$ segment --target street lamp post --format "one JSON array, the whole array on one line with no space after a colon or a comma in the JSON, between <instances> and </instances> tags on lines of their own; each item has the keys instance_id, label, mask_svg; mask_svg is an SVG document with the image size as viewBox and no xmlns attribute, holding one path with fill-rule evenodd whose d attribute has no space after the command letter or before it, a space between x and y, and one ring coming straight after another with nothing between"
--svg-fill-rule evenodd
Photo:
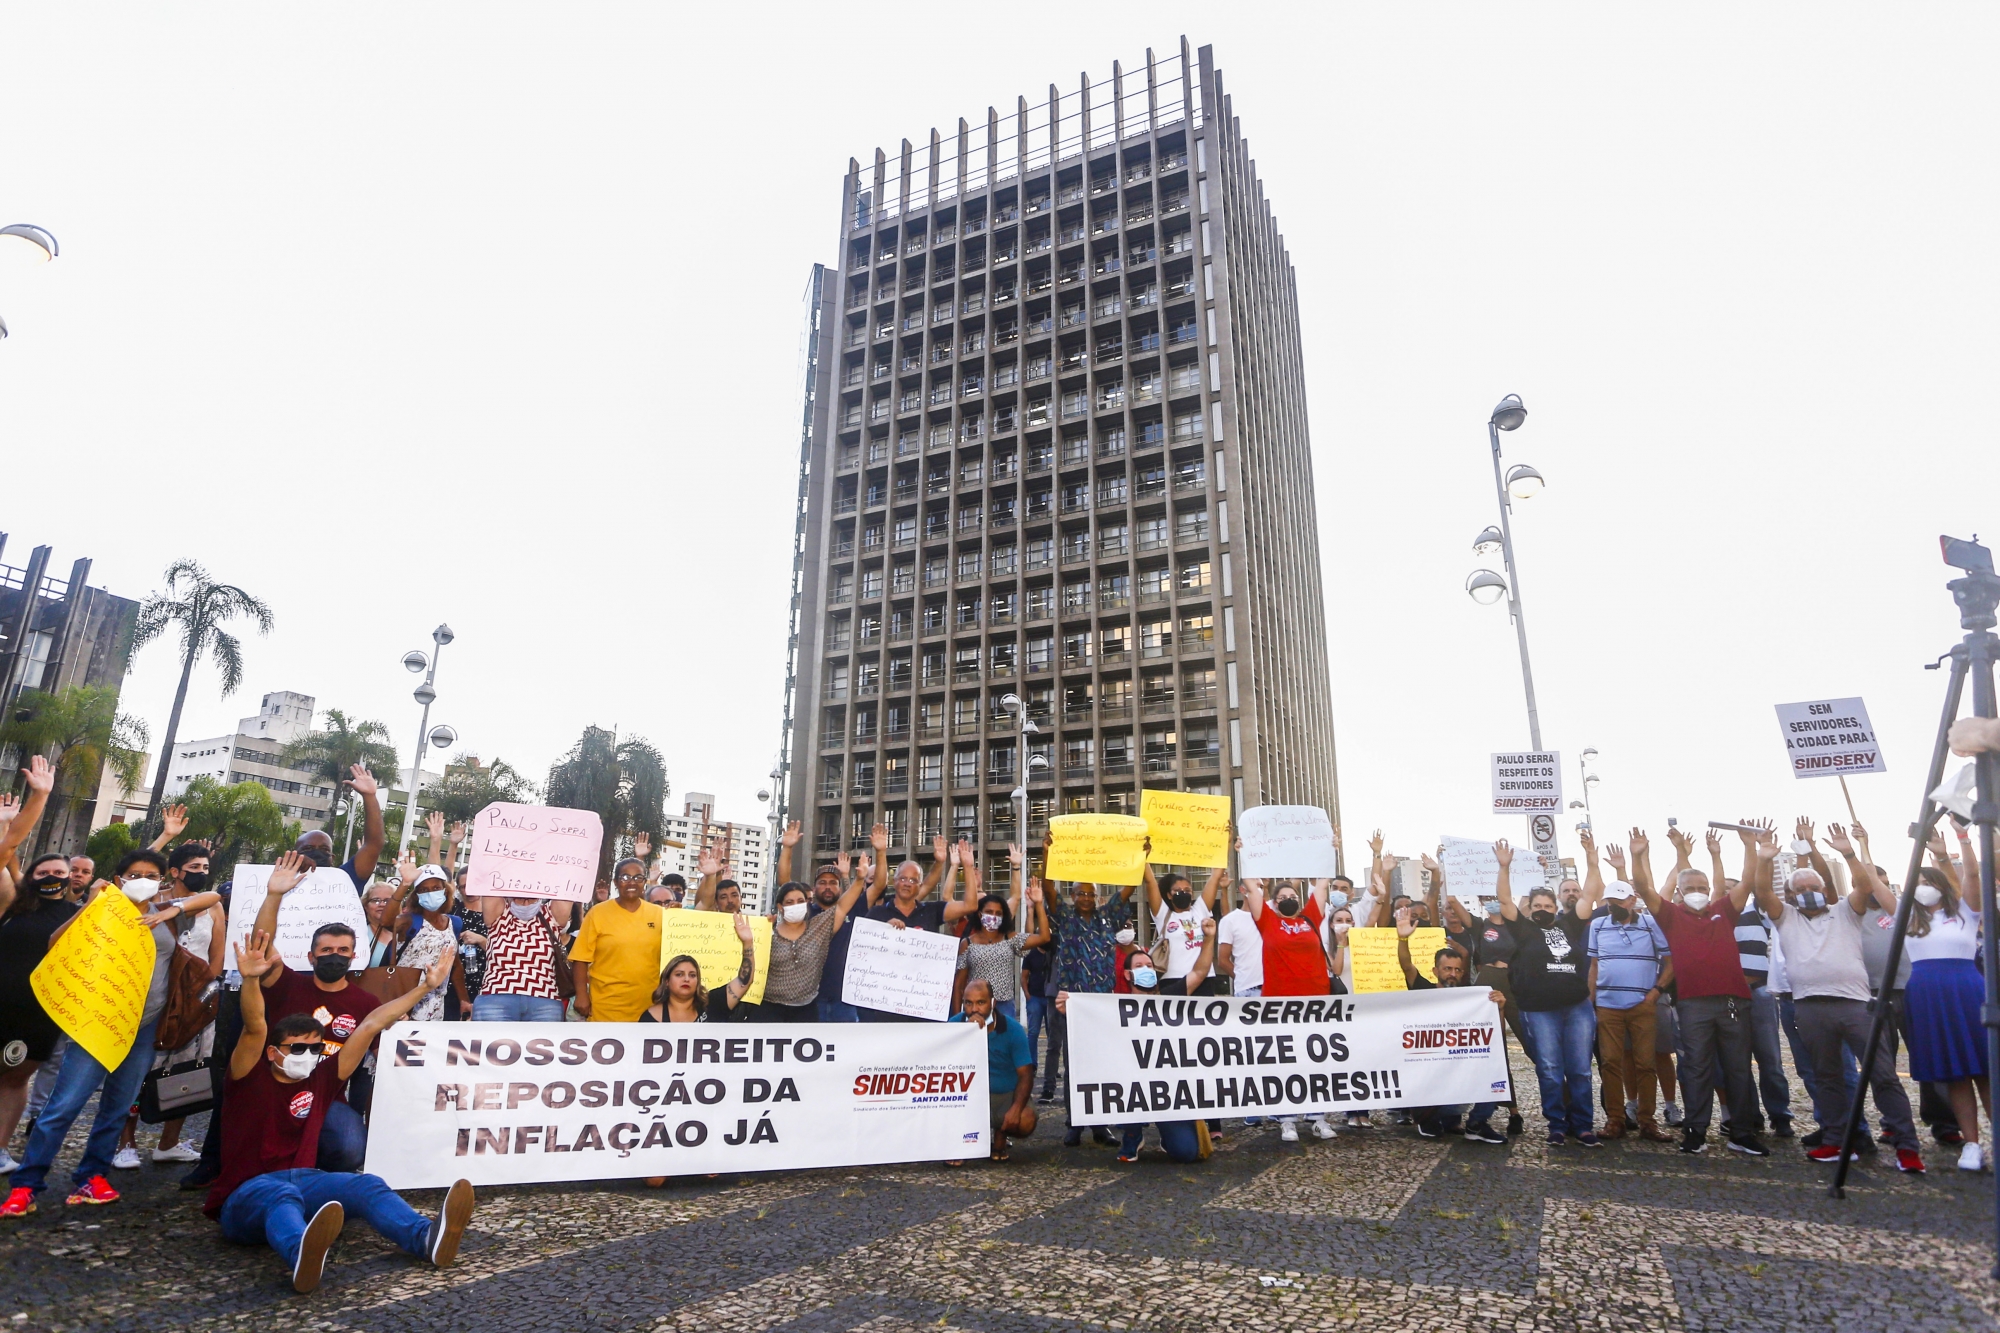
<instances>
[{"instance_id":1,"label":"street lamp post","mask_svg":"<svg viewBox=\"0 0 2000 1333\"><path fill-rule=\"evenodd\" d=\"M767 803L767 818L769 836L765 853L763 878L768 894L761 896L757 905L759 913L768 911L782 886L770 882L775 871L777 851L781 841L780 793L782 780L782 766L773 769L769 776L771 786L757 792L757 800Z\"/></svg>"},{"instance_id":2,"label":"street lamp post","mask_svg":"<svg viewBox=\"0 0 2000 1333\"><path fill-rule=\"evenodd\" d=\"M1034 769L1047 767L1047 760L1039 755L1030 755L1029 738L1039 733L1039 727L1028 715L1021 699L1015 693L1002 696L1001 705L1018 718L1021 783L1012 792L1016 813L1017 838L1022 851L1021 865L1016 868L1017 936L1026 937L1029 906L1026 896L1027 867L1030 854L1027 817L1028 781ZM1025 989L1017 986L1017 1016L1025 1029L1027 1021Z\"/></svg>"},{"instance_id":3,"label":"street lamp post","mask_svg":"<svg viewBox=\"0 0 2000 1333\"><path fill-rule=\"evenodd\" d=\"M33 224L18 223L0 226L0 263L8 267L29 267L49 262L59 255L59 247L54 236L45 229ZM0 320L0 341L9 336L4 320Z\"/></svg>"},{"instance_id":4,"label":"street lamp post","mask_svg":"<svg viewBox=\"0 0 2000 1333\"><path fill-rule=\"evenodd\" d=\"M408 850L413 836L416 806L426 745L434 739L441 749L456 741L456 733L441 725L434 733L428 723L429 707L436 697L434 686L437 661L443 647L453 641L454 635L447 624L441 624L433 631L434 649L428 660L420 650L413 650L404 656L403 663L411 672L426 671L425 680L412 695L422 706L420 729L408 786L404 818L399 840L398 859Z\"/></svg>"}]
</instances>

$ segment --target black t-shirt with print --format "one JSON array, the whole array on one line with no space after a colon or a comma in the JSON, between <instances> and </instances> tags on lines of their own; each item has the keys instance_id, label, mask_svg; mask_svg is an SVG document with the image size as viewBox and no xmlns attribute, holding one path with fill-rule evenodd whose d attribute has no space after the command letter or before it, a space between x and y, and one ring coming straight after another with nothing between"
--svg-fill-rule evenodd
<instances>
[{"instance_id":1,"label":"black t-shirt with print","mask_svg":"<svg viewBox=\"0 0 2000 1333\"><path fill-rule=\"evenodd\" d=\"M1589 922L1564 909L1549 928L1536 925L1525 912L1507 925L1518 947L1509 970L1516 1002L1523 1011L1552 1011L1584 1002L1588 996L1588 962L1586 940Z\"/></svg>"}]
</instances>

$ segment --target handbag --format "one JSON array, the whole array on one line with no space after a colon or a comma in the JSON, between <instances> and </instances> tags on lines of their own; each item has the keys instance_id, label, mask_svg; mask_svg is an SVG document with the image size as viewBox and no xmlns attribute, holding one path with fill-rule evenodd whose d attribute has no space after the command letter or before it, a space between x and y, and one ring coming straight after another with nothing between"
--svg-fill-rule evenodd
<instances>
[{"instance_id":1,"label":"handbag","mask_svg":"<svg viewBox=\"0 0 2000 1333\"><path fill-rule=\"evenodd\" d=\"M426 969L413 966L391 966L365 968L352 982L375 997L379 1003L386 1003L422 987Z\"/></svg>"},{"instance_id":2,"label":"handbag","mask_svg":"<svg viewBox=\"0 0 2000 1333\"><path fill-rule=\"evenodd\" d=\"M156 1126L167 1120L201 1114L214 1109L213 1076L215 1056L181 1063L150 1071L142 1082L138 1102L140 1120Z\"/></svg>"},{"instance_id":3,"label":"handbag","mask_svg":"<svg viewBox=\"0 0 2000 1333\"><path fill-rule=\"evenodd\" d=\"M174 1051L190 1043L216 1018L220 995L219 988L211 992L210 984L215 979L206 961L176 945L169 961L166 1003L156 1025L155 1050Z\"/></svg>"},{"instance_id":4,"label":"handbag","mask_svg":"<svg viewBox=\"0 0 2000 1333\"><path fill-rule=\"evenodd\" d=\"M567 955L559 936L552 926L544 924L551 942L553 979L560 999L567 1005L575 996L574 974L567 965Z\"/></svg>"}]
</instances>

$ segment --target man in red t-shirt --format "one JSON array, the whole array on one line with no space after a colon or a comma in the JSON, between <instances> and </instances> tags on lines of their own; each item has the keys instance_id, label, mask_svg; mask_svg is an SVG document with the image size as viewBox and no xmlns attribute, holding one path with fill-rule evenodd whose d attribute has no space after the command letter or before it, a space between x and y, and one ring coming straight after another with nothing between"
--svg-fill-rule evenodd
<instances>
[{"instance_id":1,"label":"man in red t-shirt","mask_svg":"<svg viewBox=\"0 0 2000 1333\"><path fill-rule=\"evenodd\" d=\"M262 978L279 964L266 931L256 931L236 959L245 983L241 993L243 1033L230 1057L226 1097L231 1129L222 1146L222 1172L208 1193L204 1209L231 1242L271 1244L291 1265L294 1290L305 1294L318 1287L328 1251L341 1232L348 1207L357 1210L381 1235L438 1267L450 1266L474 1206L473 1187L463 1178L450 1187L438 1218L428 1221L405 1203L377 1175L316 1170L321 1126L343 1083L359 1065L374 1037L406 1013L428 992L446 981L457 955L449 952L435 962L423 987L377 1006L329 1059L326 1027L310 1013L294 1013L267 1027Z\"/></svg>"},{"instance_id":2,"label":"man in red t-shirt","mask_svg":"<svg viewBox=\"0 0 2000 1333\"><path fill-rule=\"evenodd\" d=\"M1264 997L1321 996L1331 994L1329 964L1320 935L1324 888L1316 883L1308 894L1294 881L1278 880L1268 890L1262 881L1252 879L1242 882L1245 905L1257 927L1263 943ZM1313 1133L1322 1140L1337 1136L1328 1112L1312 1121ZM1282 1142L1298 1142L1297 1116L1279 1116Z\"/></svg>"}]
</instances>

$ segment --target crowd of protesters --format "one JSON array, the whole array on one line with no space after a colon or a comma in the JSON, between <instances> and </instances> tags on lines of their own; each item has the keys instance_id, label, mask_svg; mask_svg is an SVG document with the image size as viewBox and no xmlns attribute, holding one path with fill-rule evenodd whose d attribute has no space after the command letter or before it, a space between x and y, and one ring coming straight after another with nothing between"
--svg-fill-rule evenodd
<instances>
[{"instance_id":1,"label":"crowd of protesters","mask_svg":"<svg viewBox=\"0 0 2000 1333\"><path fill-rule=\"evenodd\" d=\"M1218 868L1202 884L1146 866L1141 886L1049 883L1026 872L988 889L972 845L935 840L931 862L890 865L888 830L875 826L869 851L791 879L800 826L783 831L761 1001L749 1001L756 954L740 886L714 848L702 850L697 884L655 870L642 837L585 905L525 897L467 897L457 853L465 830L430 817L427 861L380 867L385 838L375 779L353 769L366 830L341 870L359 895L368 937L331 922L312 935L308 970L286 967L271 944L284 894L335 859L330 836L309 831L278 861L246 943L226 949L226 884L213 886L207 846L182 840L184 813L167 809L159 837L100 876L86 857L16 857L44 810L54 774L40 757L25 770L26 799L0 798L0 1174L11 1178L0 1218L30 1215L73 1124L97 1101L67 1204L114 1204L114 1172L139 1169L138 1120L161 1124L151 1162L189 1164L184 1181L231 1240L268 1243L286 1259L298 1290L311 1290L350 1209L416 1257L448 1265L475 1203L463 1180L428 1220L363 1171L376 1036L394 1021L813 1023L917 1021L844 1003L841 986L854 919L957 937L959 966L950 1016L988 1034L991 1158L1036 1130L1039 1107L1067 1100L1067 997L1078 993L1316 997L1353 992L1352 930L1394 926L1407 987L1482 987L1533 1067L1548 1144L1594 1150L1627 1136L1704 1153L1714 1124L1729 1152L1767 1157L1767 1138L1792 1139L1817 1163L1892 1151L1899 1171L1922 1173L1918 1121L1971 1172L1986 1167L1979 1116L1987 1097L1976 856L1963 824L1929 842L1897 975L1885 976L1898 897L1860 827L1797 825L1786 876L1774 825L1745 820L1732 876L1725 838L1710 830L1701 867L1690 835L1670 828L1674 865L1658 876L1645 832L1603 849L1582 832L1582 879L1516 888L1514 850L1496 843L1497 891L1476 901L1451 895L1440 860L1426 856L1422 898L1391 893L1398 861L1375 835L1365 890L1346 877L1234 881ZM29 976L98 893L122 893L155 943L152 978L130 1054L110 1069L65 1037L34 996ZM1512 1102L1306 1117L1315 1139L1366 1126L1503 1146L1527 1124ZM659 962L667 911L728 914L743 945L741 970L713 989L691 955ZM1134 1162L1150 1128L1171 1160L1197 1161L1228 1131L1221 1119L1065 1129L1066 1148L1091 1137ZM1876 1004L1892 1007L1868 1083L1878 1125L1841 1142ZM1797 1136L1781 1050L1788 1047L1817 1123ZM2000 748L2000 736L1961 726L1953 738L1963 749ZM1424 960L1411 955L1422 926L1440 927L1445 942ZM1913 1110L1896 1067L1901 1046L1922 1096ZM200 1150L180 1139L185 1118L209 1114ZM1278 1115L1279 1141L1299 1143L1301 1116ZM1143 892L1144 943L1132 899Z\"/></svg>"}]
</instances>

